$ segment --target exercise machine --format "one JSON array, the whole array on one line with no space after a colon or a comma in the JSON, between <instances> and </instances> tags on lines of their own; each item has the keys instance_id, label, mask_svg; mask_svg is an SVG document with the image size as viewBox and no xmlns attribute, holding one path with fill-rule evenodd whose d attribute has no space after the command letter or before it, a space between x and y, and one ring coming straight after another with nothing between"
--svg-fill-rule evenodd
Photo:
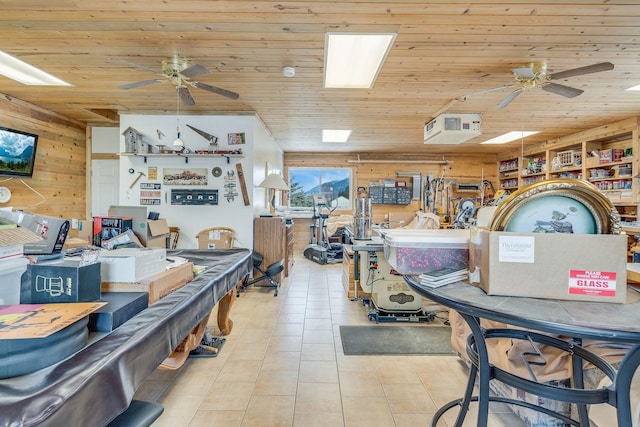
<instances>
[{"instance_id":1,"label":"exercise machine","mask_svg":"<svg viewBox=\"0 0 640 427\"><path fill-rule=\"evenodd\" d=\"M317 194L313 196L314 204L314 208L313 221L311 225L311 239L310 243L304 250L304 257L322 265L340 263L342 259L342 246L339 244L330 243L327 231L326 221L337 207L330 208L324 195Z\"/></svg>"}]
</instances>

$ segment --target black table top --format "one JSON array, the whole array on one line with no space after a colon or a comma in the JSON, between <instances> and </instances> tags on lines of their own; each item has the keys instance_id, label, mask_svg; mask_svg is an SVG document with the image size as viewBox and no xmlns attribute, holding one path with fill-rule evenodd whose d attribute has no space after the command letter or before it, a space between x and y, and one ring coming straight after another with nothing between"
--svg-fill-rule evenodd
<instances>
[{"instance_id":1,"label":"black table top","mask_svg":"<svg viewBox=\"0 0 640 427\"><path fill-rule=\"evenodd\" d=\"M627 304L597 302L569 301L545 299L487 295L483 290L466 282L459 282L435 288L431 288L421 285L418 276L403 276L410 287L423 296L452 309L481 318L498 321L511 325L576 338L600 339L605 341L635 343L640 344L640 293L634 288L628 287Z\"/></svg>"},{"instance_id":2,"label":"black table top","mask_svg":"<svg viewBox=\"0 0 640 427\"><path fill-rule=\"evenodd\" d=\"M0 426L104 426L127 408L137 388L164 360L182 340L212 309L252 268L251 251L247 249L201 250L168 250L167 255L181 256L197 265L207 265L206 270L184 286L147 308L112 332L59 363L27 375L0 380Z\"/></svg>"}]
</instances>

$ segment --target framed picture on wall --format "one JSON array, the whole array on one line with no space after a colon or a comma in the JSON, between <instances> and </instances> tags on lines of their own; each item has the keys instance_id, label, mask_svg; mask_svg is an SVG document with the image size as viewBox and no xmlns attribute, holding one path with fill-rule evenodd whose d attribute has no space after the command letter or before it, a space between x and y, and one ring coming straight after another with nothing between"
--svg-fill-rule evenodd
<instances>
[{"instance_id":1,"label":"framed picture on wall","mask_svg":"<svg viewBox=\"0 0 640 427\"><path fill-rule=\"evenodd\" d=\"M168 185L186 185L190 186L195 185L208 185L207 168L163 168L163 184Z\"/></svg>"},{"instance_id":2,"label":"framed picture on wall","mask_svg":"<svg viewBox=\"0 0 640 427\"><path fill-rule=\"evenodd\" d=\"M230 145L234 145L245 144L245 133L229 133L228 136L228 144Z\"/></svg>"}]
</instances>

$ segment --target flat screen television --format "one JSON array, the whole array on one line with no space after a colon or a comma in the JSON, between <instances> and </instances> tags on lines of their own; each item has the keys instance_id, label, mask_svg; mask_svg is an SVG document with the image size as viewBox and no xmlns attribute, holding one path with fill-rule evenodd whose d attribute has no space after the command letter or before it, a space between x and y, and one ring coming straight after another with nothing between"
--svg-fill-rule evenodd
<instances>
[{"instance_id":1,"label":"flat screen television","mask_svg":"<svg viewBox=\"0 0 640 427\"><path fill-rule=\"evenodd\" d=\"M22 131L6 128L0 126L0 176L7 176L31 177L33 175L38 135Z\"/></svg>"}]
</instances>

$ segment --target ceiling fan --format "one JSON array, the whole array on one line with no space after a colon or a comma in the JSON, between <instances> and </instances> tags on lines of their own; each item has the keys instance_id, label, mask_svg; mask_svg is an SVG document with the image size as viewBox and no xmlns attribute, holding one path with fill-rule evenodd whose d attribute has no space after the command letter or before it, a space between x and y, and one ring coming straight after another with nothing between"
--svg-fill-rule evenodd
<instances>
[{"instance_id":1,"label":"ceiling fan","mask_svg":"<svg viewBox=\"0 0 640 427\"><path fill-rule=\"evenodd\" d=\"M190 91L188 86L205 90L234 100L239 98L239 94L234 92L190 79L211 73L207 68L199 64L190 65L185 58L175 57L174 59L162 61L162 69L159 73L149 68L127 62L128 61L120 61L142 69L153 72L161 76L160 78L136 82L119 86L119 88L126 90L163 82L168 81L175 86L182 104L186 106L191 106L196 103Z\"/></svg>"},{"instance_id":2,"label":"ceiling fan","mask_svg":"<svg viewBox=\"0 0 640 427\"><path fill-rule=\"evenodd\" d=\"M554 81L582 75L596 73L613 69L614 65L609 62L599 63L551 74L547 73L547 66L546 62L532 62L525 66L512 69L515 81L514 83L494 88L487 89L471 93L457 98L458 101L466 101L469 97L508 88L517 88L512 92L497 105L495 109L503 109L522 93L527 90L538 87L543 90L549 92L569 98L575 97L583 93L583 90L556 83Z\"/></svg>"}]
</instances>

